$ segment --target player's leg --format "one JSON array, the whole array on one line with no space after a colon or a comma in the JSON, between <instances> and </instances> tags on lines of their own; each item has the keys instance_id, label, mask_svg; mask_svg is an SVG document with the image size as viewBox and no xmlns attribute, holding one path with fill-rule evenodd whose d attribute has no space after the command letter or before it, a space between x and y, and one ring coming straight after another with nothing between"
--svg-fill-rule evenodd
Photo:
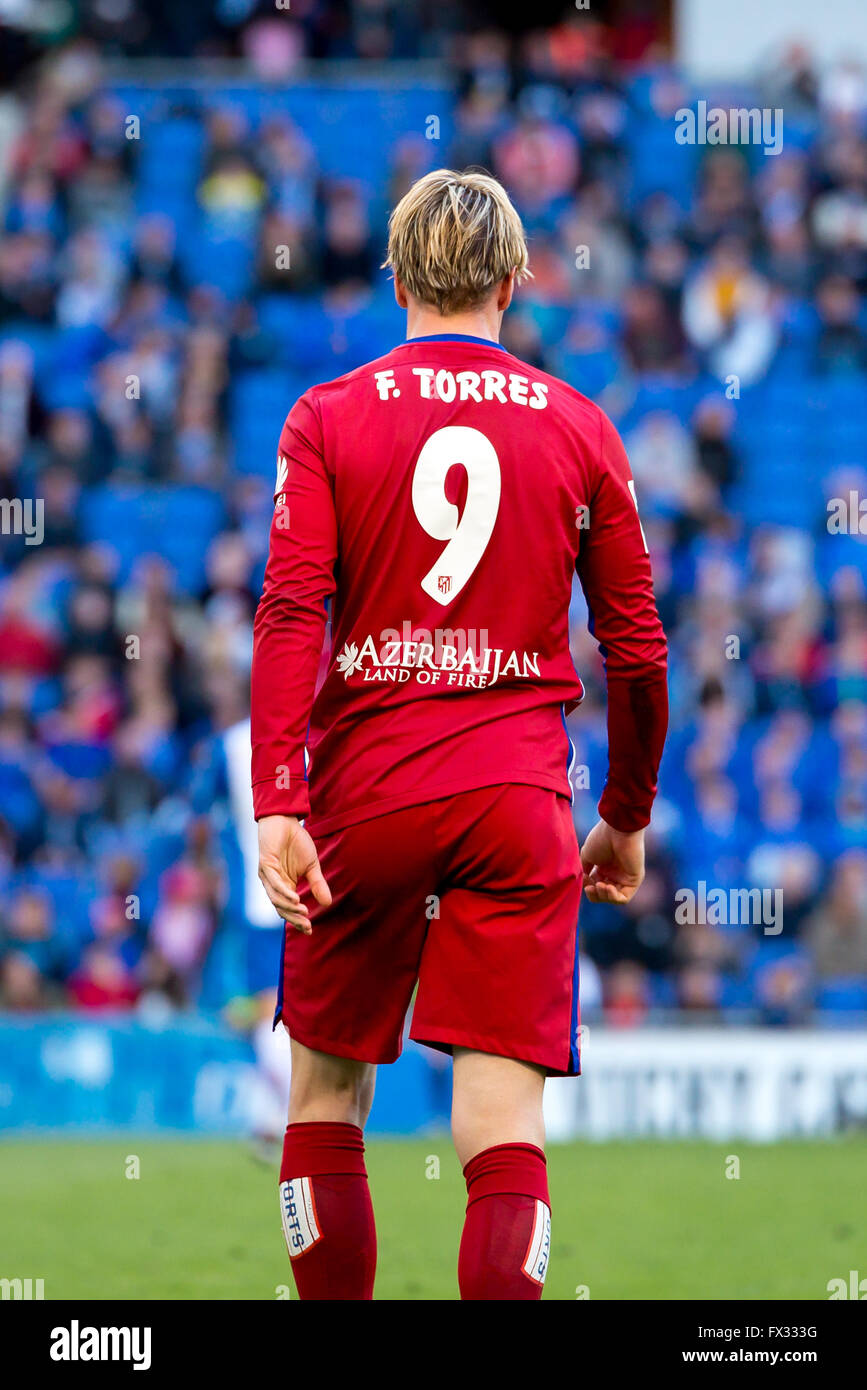
<instances>
[{"instance_id":1,"label":"player's leg","mask_svg":"<svg viewBox=\"0 0 867 1390\"><path fill-rule=\"evenodd\" d=\"M455 1145L467 1184L468 1201L458 1263L458 1278L462 1300L490 1300L533 1301L541 1298L549 1251L551 1222L544 1143L542 1100L545 1073L540 1066L455 1047L452 1128Z\"/></svg>"},{"instance_id":2,"label":"player's leg","mask_svg":"<svg viewBox=\"0 0 867 1390\"><path fill-rule=\"evenodd\" d=\"M393 1061L400 1053L404 1020L416 978L425 930L425 893L430 891L429 842L422 833L421 813L415 809L374 819L331 835L314 836L333 901L326 910L311 902L312 935L287 931L278 1012L292 1039L292 1082L280 1180L281 1208L295 1282L301 1299L364 1300L372 1297L376 1252L375 1230L364 1160L363 1131L373 1098L376 1064Z\"/></svg>"},{"instance_id":3,"label":"player's leg","mask_svg":"<svg viewBox=\"0 0 867 1390\"><path fill-rule=\"evenodd\" d=\"M468 1188L467 1216L459 1263L459 1280L463 1299L530 1300L541 1297L550 1241L550 1208L543 1143L542 1097L545 1074L573 1074L578 1070L577 923L581 884L580 858L568 801L542 789L517 785L491 788L454 797L443 811L436 838L445 848L437 918L433 919L425 942L411 1032L414 1039L451 1050L455 1058L453 1129Z\"/></svg>"},{"instance_id":4,"label":"player's leg","mask_svg":"<svg viewBox=\"0 0 867 1390\"><path fill-rule=\"evenodd\" d=\"M526 1143L544 1151L544 1123L542 1102L545 1072L540 1066L455 1046L454 1053L452 1116L452 1133L458 1158L463 1168L484 1149L510 1143Z\"/></svg>"},{"instance_id":5,"label":"player's leg","mask_svg":"<svg viewBox=\"0 0 867 1390\"><path fill-rule=\"evenodd\" d=\"M316 1051L293 1039L291 1043L292 1067L289 1106L289 1124L322 1122L347 1123L363 1130L371 1109L375 1089L376 1065Z\"/></svg>"},{"instance_id":6,"label":"player's leg","mask_svg":"<svg viewBox=\"0 0 867 1390\"><path fill-rule=\"evenodd\" d=\"M300 1300L367 1300L372 1299L376 1260L375 1224L364 1159L363 1129L372 1105L376 1068L371 1064L320 1053L293 1040L289 1120L285 1134L280 1175L280 1202L284 1233Z\"/></svg>"}]
</instances>

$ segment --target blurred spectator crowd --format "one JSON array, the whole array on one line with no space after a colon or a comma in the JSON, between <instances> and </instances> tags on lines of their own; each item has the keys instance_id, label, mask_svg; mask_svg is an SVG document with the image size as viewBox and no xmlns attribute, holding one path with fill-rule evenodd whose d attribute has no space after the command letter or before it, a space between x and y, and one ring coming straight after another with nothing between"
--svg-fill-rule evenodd
<instances>
[{"instance_id":1,"label":"blurred spectator crowd","mask_svg":"<svg viewBox=\"0 0 867 1390\"><path fill-rule=\"evenodd\" d=\"M377 76L358 82L165 85L107 82L86 43L58 49L4 125L0 255L0 499L43 499L44 540L0 535L0 1003L8 1009L222 1006L242 985L231 946L242 910L225 846L232 810L214 775L216 742L247 713L251 628L266 556L276 442L283 417L299 392L390 348L404 329L381 264L388 206L427 167L484 164L505 181L528 226L533 274L504 323L505 346L598 400L619 426L630 455L671 653L671 725L643 890L625 911L583 906L584 1010L626 1027L666 1010L688 1019L843 1020L867 1013L867 529L828 530L828 502L866 496L867 79L853 64L818 73L798 49L742 91L696 91L653 50L615 55L603 29L577 18L517 41L490 29L465 38L441 84ZM602 668L576 592L571 645L589 695L569 723L579 769L574 808L579 833L590 827L606 771ZM678 145L674 113L697 101L784 109L784 148ZM719 889L782 888L783 931L770 934L762 922L676 921L675 893ZM334 56L396 56L349 37ZM347 7L366 35L382 6Z\"/></svg>"}]
</instances>

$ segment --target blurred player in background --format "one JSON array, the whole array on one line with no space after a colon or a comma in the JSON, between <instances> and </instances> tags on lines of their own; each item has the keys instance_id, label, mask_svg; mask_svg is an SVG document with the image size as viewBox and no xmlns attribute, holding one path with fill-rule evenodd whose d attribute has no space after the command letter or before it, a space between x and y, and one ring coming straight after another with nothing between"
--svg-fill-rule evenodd
<instances>
[{"instance_id":1,"label":"blurred player in background","mask_svg":"<svg viewBox=\"0 0 867 1390\"><path fill-rule=\"evenodd\" d=\"M407 340L387 355L301 397L281 433L269 561L255 625L252 702L253 790L262 883L287 924L278 1015L292 1037L293 1076L281 1175L281 1209L295 1281L302 1299L370 1299L377 1247L361 1137L373 1097L376 1065L397 1058L405 1013L417 982L411 1036L454 1057L453 1137L467 1182L468 1206L457 1271L463 1300L531 1300L541 1297L551 1241L542 1108L544 1078L578 1073L577 919L583 873L591 901L626 904L644 878L644 844L667 722L666 652L629 465L615 428L595 405L562 382L505 351L498 342L502 317L529 265L522 225L501 184L486 175L438 170L416 182L391 215L388 259L399 304L407 310ZM607 663L609 772L599 811L580 858L571 814L570 745L564 717L584 695L568 649L568 608L576 571ZM328 601L333 604L333 659L316 690Z\"/></svg>"},{"instance_id":2,"label":"blurred player in background","mask_svg":"<svg viewBox=\"0 0 867 1390\"><path fill-rule=\"evenodd\" d=\"M243 720L226 729L221 736L232 822L238 840L243 872L243 913L245 946L246 986L255 1003L255 1020L252 1038L257 1066L257 1091L251 1107L251 1121L255 1137L266 1146L282 1132L288 1099L291 1059L285 1033L272 1027L275 1004L275 982L281 935L280 923L258 877L258 850L249 777L251 746L250 721Z\"/></svg>"},{"instance_id":3,"label":"blurred player in background","mask_svg":"<svg viewBox=\"0 0 867 1390\"><path fill-rule=\"evenodd\" d=\"M231 927L230 991L239 992L252 1002L252 1041L256 1064L255 1086L246 1106L250 1131L263 1157L271 1158L271 1147L281 1139L288 1104L291 1057L286 1033L272 1028L283 926L258 877L258 849L249 774L251 750L250 719L232 719L203 744L194 769L193 805L203 813L206 809L215 815L219 829L222 858L227 870L226 918Z\"/></svg>"}]
</instances>

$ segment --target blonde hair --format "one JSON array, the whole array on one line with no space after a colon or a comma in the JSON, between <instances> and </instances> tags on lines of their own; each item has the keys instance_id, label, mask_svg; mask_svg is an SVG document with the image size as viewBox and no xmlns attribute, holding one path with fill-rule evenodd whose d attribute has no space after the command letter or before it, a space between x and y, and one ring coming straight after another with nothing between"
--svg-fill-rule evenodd
<instances>
[{"instance_id":1,"label":"blonde hair","mask_svg":"<svg viewBox=\"0 0 867 1390\"><path fill-rule=\"evenodd\" d=\"M500 182L484 172L438 169L417 180L394 209L389 220L388 255L383 267L390 267L413 298L435 307L443 315L458 313L482 303L497 284L514 270L519 282L529 276L527 246L521 219Z\"/></svg>"}]
</instances>

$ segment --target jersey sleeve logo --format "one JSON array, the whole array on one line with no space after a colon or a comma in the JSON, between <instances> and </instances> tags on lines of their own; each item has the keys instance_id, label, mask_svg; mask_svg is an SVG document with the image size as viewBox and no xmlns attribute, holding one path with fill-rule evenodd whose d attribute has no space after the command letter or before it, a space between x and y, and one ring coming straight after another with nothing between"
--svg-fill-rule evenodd
<instances>
[{"instance_id":1,"label":"jersey sleeve logo","mask_svg":"<svg viewBox=\"0 0 867 1390\"><path fill-rule=\"evenodd\" d=\"M288 461L281 453L278 457L277 477L275 487L275 507L281 507L285 502L285 490L288 479Z\"/></svg>"}]
</instances>

